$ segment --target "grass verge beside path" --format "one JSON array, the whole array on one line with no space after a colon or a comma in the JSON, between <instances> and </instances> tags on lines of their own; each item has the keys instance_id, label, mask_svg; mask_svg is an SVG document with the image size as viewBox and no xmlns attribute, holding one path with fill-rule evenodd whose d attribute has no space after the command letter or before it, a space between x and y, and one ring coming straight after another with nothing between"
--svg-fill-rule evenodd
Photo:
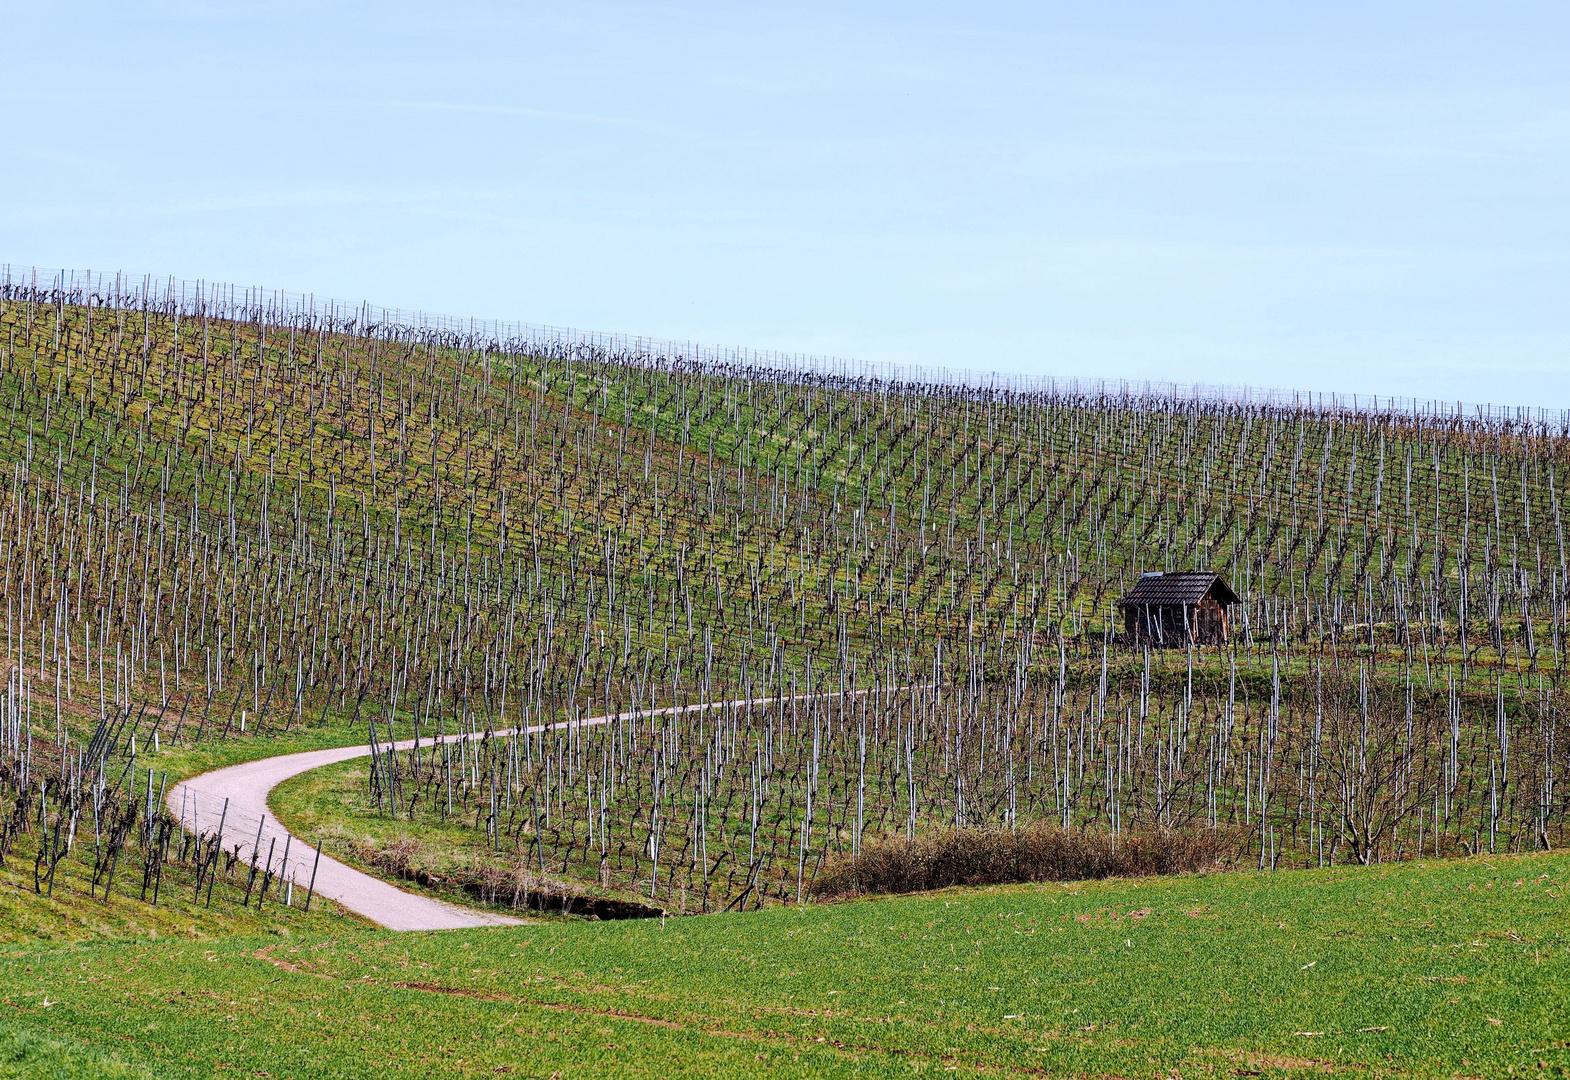
<instances>
[{"instance_id":1,"label":"grass verge beside path","mask_svg":"<svg viewBox=\"0 0 1570 1080\"><path fill-rule=\"evenodd\" d=\"M343 725L303 728L262 736L233 736L223 739L210 739L196 745L185 744L164 748L159 754L149 755L144 752L137 763L144 769L150 766L161 773L167 771L171 783L214 770L261 759L302 752L366 744L366 736L364 730L351 730Z\"/></svg>"},{"instance_id":2,"label":"grass verge beside path","mask_svg":"<svg viewBox=\"0 0 1570 1080\"><path fill-rule=\"evenodd\" d=\"M318 768L288 779L273 790L268 802L276 819L297 836L323 839L324 852L361 871L389 881L408 891L426 893L452 903L517 913L504 904L489 905L451 886L464 872L482 864L511 870L518 858L509 839L503 852L493 852L484 841L484 835L460 807L457 817L444 823L427 814L418 822L377 814L370 807L366 789L369 766L364 758ZM409 868L439 877L444 884L433 887L391 872L367 859L367 851L396 851ZM578 882L585 891L597 896L622 896L621 891L600 889L597 882Z\"/></svg>"},{"instance_id":3,"label":"grass verge beside path","mask_svg":"<svg viewBox=\"0 0 1570 1080\"><path fill-rule=\"evenodd\" d=\"M0 943L15 943L169 937L200 938L228 935L327 933L335 929L369 925L364 920L322 896L313 897L310 912L302 911L303 893L298 894L294 907L282 907L270 898L260 907L241 907L226 895L209 905L195 900L195 877L190 868L173 863L166 864L157 906L141 899L141 867L130 865L122 867L109 901L89 895L90 858L85 863L73 857L61 861L52 897L34 890L32 859L10 859L0 870Z\"/></svg>"},{"instance_id":4,"label":"grass verge beside path","mask_svg":"<svg viewBox=\"0 0 1570 1080\"><path fill-rule=\"evenodd\" d=\"M1570 857L1560 854L1281 873L1241 873L1068 885L1002 887L660 922L556 922L504 929L397 935L356 930L324 937L0 948L0 993L13 1018L103 1047L128 1047L169 1074L361 1077L375 1072L433 1077L497 1075L551 1076L898 1076L945 1073L1154 1076L1296 1074L1562 1076L1570 1062L1570 958L1564 912Z\"/></svg>"},{"instance_id":5,"label":"grass verge beside path","mask_svg":"<svg viewBox=\"0 0 1570 1080\"><path fill-rule=\"evenodd\" d=\"M173 936L192 938L237 934L326 933L336 928L366 925L363 920L325 898L314 897L310 913L266 902L261 908L237 906L229 896L208 904L195 901L193 870L172 860L165 864L157 906L142 900L142 865L129 855L118 868L110 900L90 896L93 836L89 824L78 833L72 854L59 862L51 896L35 889L34 870L37 836L22 834L0 867L0 942L54 941ZM210 740L197 747L184 746L138 755L137 768L168 774L167 785L209 770L277 755L354 744L358 740L344 727L301 729L278 735Z\"/></svg>"}]
</instances>

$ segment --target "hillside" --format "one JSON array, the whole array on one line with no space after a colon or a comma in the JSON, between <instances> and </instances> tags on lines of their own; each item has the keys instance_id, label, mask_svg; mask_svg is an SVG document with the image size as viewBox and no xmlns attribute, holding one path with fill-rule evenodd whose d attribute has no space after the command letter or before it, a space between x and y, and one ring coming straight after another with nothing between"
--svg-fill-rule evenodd
<instances>
[{"instance_id":1,"label":"hillside","mask_svg":"<svg viewBox=\"0 0 1570 1080\"><path fill-rule=\"evenodd\" d=\"M1564 832L1562 706L1566 565L1558 491L1567 437L1534 419L911 384L487 336L212 291L41 288L12 281L0 296L0 442L10 675L3 750L15 813L7 840L26 861L61 856L92 820L95 868L126 844L144 863L214 856L171 843L152 796L184 762L257 756L291 745L561 724L542 736L374 757L323 803L294 805L304 831L383 871L500 881L525 873L698 911L800 901L827 859L853 854L867 838L1045 820L1083 829L1228 828L1243 860L1295 866L1558 845ZM1227 649L1141 650L1115 640L1114 600L1147 568L1221 570L1244 599ZM754 703L580 729L572 720L631 707L746 700ZM435 852L417 847L437 824L447 837Z\"/></svg>"}]
</instances>

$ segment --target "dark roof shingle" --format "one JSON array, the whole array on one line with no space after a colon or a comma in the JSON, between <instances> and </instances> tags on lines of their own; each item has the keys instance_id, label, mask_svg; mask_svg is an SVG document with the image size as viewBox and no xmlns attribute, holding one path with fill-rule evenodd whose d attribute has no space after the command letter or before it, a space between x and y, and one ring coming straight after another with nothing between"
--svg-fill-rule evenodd
<instances>
[{"instance_id":1,"label":"dark roof shingle","mask_svg":"<svg viewBox=\"0 0 1570 1080\"><path fill-rule=\"evenodd\" d=\"M1199 603L1215 586L1215 599L1222 604L1235 603L1238 598L1218 573L1205 571L1176 571L1143 575L1133 588L1119 603L1126 606L1192 605Z\"/></svg>"}]
</instances>

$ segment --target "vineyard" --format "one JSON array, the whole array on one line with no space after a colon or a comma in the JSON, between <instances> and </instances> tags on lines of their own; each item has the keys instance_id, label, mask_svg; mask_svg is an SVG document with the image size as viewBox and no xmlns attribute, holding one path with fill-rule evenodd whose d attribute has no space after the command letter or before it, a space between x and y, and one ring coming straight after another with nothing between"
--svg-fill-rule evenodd
<instances>
[{"instance_id":1,"label":"vineyard","mask_svg":"<svg viewBox=\"0 0 1570 1080\"><path fill-rule=\"evenodd\" d=\"M477 902L510 906L539 883L695 912L801 903L827 865L878 841L958 828L1004 831L1040 825L1109 834L1207 830L1224 839L1231 859L1264 869L1556 847L1565 835L1567 602L1570 581L1560 503L1570 432L1546 417L944 383L470 329L220 290L7 278L0 290L0 544L4 545L7 681L0 708L1 857L43 891L63 858L94 894L117 872L152 904L163 864L239 904L286 901L271 861L239 865L161 806L167 754L189 750L259 757L301 739L369 743L369 760L325 772L291 819L341 858L431 886L458 884ZM1147 648L1124 638L1116 600L1148 569L1220 571L1240 598L1225 647Z\"/></svg>"}]
</instances>

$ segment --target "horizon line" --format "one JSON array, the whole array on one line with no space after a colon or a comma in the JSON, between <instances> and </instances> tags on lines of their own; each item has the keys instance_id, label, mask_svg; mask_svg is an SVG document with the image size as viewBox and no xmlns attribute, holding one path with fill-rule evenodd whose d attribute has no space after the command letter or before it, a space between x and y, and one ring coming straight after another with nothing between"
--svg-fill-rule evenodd
<instances>
[{"instance_id":1,"label":"horizon line","mask_svg":"<svg viewBox=\"0 0 1570 1080\"><path fill-rule=\"evenodd\" d=\"M1079 396L1109 399L1203 403L1314 411L1331 415L1375 415L1480 424L1490 427L1521 425L1570 437L1570 410L1394 395L1365 394L1167 380L1035 375L940 365L861 360L803 352L719 345L510 320L436 314L269 288L178 277L42 268L0 263L0 295L23 294L51 302L151 309L283 326L316 326L338 332L370 335L408 333L443 338L460 347L523 354L538 348L561 355L582 349L632 362L674 362L870 380L890 385Z\"/></svg>"}]
</instances>

